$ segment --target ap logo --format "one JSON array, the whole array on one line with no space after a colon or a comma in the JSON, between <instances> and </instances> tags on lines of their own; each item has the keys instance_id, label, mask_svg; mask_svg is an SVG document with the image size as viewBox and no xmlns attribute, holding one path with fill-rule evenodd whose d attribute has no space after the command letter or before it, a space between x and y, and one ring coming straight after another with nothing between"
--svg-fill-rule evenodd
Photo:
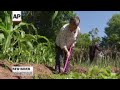
<instances>
[{"instance_id":1,"label":"ap logo","mask_svg":"<svg viewBox=\"0 0 120 90\"><path fill-rule=\"evenodd\" d=\"M22 21L21 16L22 18L21 13L21 11L12 11L12 21L14 22L18 22Z\"/></svg>"}]
</instances>

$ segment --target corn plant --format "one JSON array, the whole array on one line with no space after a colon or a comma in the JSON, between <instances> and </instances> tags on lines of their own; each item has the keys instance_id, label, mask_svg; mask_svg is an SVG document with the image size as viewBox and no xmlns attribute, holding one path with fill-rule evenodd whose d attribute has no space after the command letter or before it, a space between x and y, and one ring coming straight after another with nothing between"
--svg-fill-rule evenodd
<instances>
[{"instance_id":1,"label":"corn plant","mask_svg":"<svg viewBox=\"0 0 120 90\"><path fill-rule=\"evenodd\" d=\"M46 63L50 61L51 63L53 58L54 57L52 53L51 54L52 50L49 40L46 37L38 35L37 36L37 31L33 24L27 24L29 23L20 22L17 26L16 24L13 28L13 23L11 18L11 14L10 14L6 11L5 10L4 15L5 19L0 19L0 30L1 32L0 37L2 37L0 41L0 45L2 49L1 52L1 58L6 59L13 60L11 61L18 62L26 62L31 63L29 62L38 63ZM22 26L26 26L26 27L30 26L35 30L36 34L36 35L27 34L23 31ZM44 43L38 42L41 37L43 39L47 41Z\"/></svg>"}]
</instances>

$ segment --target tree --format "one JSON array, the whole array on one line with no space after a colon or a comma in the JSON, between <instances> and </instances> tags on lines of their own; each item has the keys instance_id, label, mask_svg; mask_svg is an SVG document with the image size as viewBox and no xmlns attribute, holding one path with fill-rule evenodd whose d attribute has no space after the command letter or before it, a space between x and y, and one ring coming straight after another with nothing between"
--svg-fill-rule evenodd
<instances>
[{"instance_id":1,"label":"tree","mask_svg":"<svg viewBox=\"0 0 120 90\"><path fill-rule=\"evenodd\" d=\"M100 42L101 40L100 36L99 38L98 36L98 32L99 32L98 28L95 28L90 31L89 32L89 33L91 37L92 42Z\"/></svg>"},{"instance_id":2,"label":"tree","mask_svg":"<svg viewBox=\"0 0 120 90\"><path fill-rule=\"evenodd\" d=\"M87 48L91 45L92 41L90 39L90 34L86 33L85 34L81 34L79 39L77 43L77 47L82 48L80 47L84 48Z\"/></svg>"},{"instance_id":3,"label":"tree","mask_svg":"<svg viewBox=\"0 0 120 90\"><path fill-rule=\"evenodd\" d=\"M108 21L107 25L108 25L105 29L105 33L106 33L108 40L107 38L108 44L109 46L113 47L117 46L117 48L120 47L120 14L117 14L113 15L111 19Z\"/></svg>"}]
</instances>

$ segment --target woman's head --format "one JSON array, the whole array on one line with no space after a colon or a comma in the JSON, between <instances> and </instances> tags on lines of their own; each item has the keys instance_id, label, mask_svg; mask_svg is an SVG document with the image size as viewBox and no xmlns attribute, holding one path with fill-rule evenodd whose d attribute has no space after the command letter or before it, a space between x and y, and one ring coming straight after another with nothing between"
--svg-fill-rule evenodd
<instances>
[{"instance_id":1,"label":"woman's head","mask_svg":"<svg viewBox=\"0 0 120 90\"><path fill-rule=\"evenodd\" d=\"M80 23L80 18L77 16L73 17L70 19L70 28L72 31L76 30Z\"/></svg>"}]
</instances>

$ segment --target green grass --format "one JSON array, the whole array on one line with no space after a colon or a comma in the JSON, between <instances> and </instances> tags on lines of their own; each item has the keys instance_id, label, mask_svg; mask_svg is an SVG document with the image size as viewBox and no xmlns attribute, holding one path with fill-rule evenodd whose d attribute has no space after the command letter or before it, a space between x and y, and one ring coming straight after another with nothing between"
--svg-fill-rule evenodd
<instances>
[{"instance_id":1,"label":"green grass","mask_svg":"<svg viewBox=\"0 0 120 90\"><path fill-rule=\"evenodd\" d=\"M100 68L97 66L91 66L88 71L87 73L82 73L74 72L70 72L68 75L54 74L50 76L43 76L37 75L39 76L36 75L34 79L120 79L120 74L118 73L116 73L112 72L112 68L110 66L105 68Z\"/></svg>"}]
</instances>

